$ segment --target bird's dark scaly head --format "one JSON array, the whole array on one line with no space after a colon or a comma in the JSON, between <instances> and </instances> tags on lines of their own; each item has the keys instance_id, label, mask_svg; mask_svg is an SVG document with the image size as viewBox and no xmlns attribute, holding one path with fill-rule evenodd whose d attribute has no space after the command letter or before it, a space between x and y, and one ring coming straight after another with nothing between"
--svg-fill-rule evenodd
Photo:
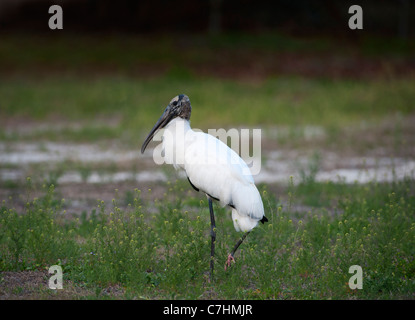
<instances>
[{"instance_id":1,"label":"bird's dark scaly head","mask_svg":"<svg viewBox=\"0 0 415 320\"><path fill-rule=\"evenodd\" d=\"M191 106L190 101L187 95L181 94L172 99L166 109L170 108L170 113L174 114L174 118L176 117L180 117L187 120L190 120L191 110Z\"/></svg>"},{"instance_id":2,"label":"bird's dark scaly head","mask_svg":"<svg viewBox=\"0 0 415 320\"><path fill-rule=\"evenodd\" d=\"M145 153L144 152L147 146L154 136L156 132L160 129L164 128L168 123L177 117L182 118L186 120L190 120L191 112L191 106L189 98L185 94L180 94L172 99L166 108L163 113L149 133L144 142L141 148L141 153Z\"/></svg>"}]
</instances>

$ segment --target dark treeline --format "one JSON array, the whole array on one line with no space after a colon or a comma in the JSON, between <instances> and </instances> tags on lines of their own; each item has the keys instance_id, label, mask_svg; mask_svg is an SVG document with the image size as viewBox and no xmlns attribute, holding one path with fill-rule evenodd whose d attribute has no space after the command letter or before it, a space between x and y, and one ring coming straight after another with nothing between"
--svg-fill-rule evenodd
<instances>
[{"instance_id":1,"label":"dark treeline","mask_svg":"<svg viewBox=\"0 0 415 320\"><path fill-rule=\"evenodd\" d=\"M415 36L415 3L410 0L371 0L349 1L317 0L276 0L272 1L258 0L154 0L148 1L128 0L0 0L0 30L4 32L14 31L49 31L47 22L50 16L47 9L54 4L62 5L64 13L64 31L69 32L117 32L140 33L163 32L195 32L200 33L245 32L271 30L279 30L290 33L307 35L315 33L338 34L350 32L347 26L349 17L348 8L354 4L361 5L364 13L364 30L368 33L406 38Z\"/></svg>"}]
</instances>

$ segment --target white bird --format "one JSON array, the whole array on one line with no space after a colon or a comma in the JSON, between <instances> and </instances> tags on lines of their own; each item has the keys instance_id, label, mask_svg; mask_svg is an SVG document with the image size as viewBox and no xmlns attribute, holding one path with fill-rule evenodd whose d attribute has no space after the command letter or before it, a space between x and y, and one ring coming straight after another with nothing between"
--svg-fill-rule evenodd
<instances>
[{"instance_id":1,"label":"white bird","mask_svg":"<svg viewBox=\"0 0 415 320\"><path fill-rule=\"evenodd\" d=\"M204 192L208 199L211 222L211 249L210 276L212 280L213 274L215 242L216 241L215 222L212 203L212 199L219 201L222 206L230 206L232 210L232 217L235 230L245 232L228 256L225 266L225 271L234 261L234 254L240 245L252 229L256 227L259 221L263 223L268 221L264 214L264 209L262 199L247 165L236 152L214 136L201 132L192 130L190 126L191 104L187 95L181 94L172 99L159 119L150 132L142 145L141 151L143 154L147 146L158 130L164 128L162 147L164 154L164 161L174 166L176 170L184 170L191 185L195 190Z\"/></svg>"}]
</instances>

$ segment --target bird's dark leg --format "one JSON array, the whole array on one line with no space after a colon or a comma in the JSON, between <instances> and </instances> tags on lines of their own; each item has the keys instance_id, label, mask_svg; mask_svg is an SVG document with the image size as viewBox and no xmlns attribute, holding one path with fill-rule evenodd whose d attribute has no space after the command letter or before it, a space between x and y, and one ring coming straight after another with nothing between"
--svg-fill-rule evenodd
<instances>
[{"instance_id":1,"label":"bird's dark leg","mask_svg":"<svg viewBox=\"0 0 415 320\"><path fill-rule=\"evenodd\" d=\"M211 282L213 280L214 260L215 243L216 237L216 232L215 219L213 209L212 200L209 196L208 198L209 205L211 224L211 250L210 269L210 278Z\"/></svg>"},{"instance_id":2,"label":"bird's dark leg","mask_svg":"<svg viewBox=\"0 0 415 320\"><path fill-rule=\"evenodd\" d=\"M250 232L251 231L248 231L240 238L234 247L232 251L228 256L228 259L225 265L225 270L226 272L227 268L231 266L231 262L235 262L234 255L236 251L239 247Z\"/></svg>"}]
</instances>

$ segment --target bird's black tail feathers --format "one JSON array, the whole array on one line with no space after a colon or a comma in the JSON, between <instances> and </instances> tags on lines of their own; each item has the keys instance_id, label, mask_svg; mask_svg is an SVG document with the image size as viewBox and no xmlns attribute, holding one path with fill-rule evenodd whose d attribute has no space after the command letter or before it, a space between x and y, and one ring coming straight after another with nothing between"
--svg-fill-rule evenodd
<instances>
[{"instance_id":1,"label":"bird's black tail feathers","mask_svg":"<svg viewBox=\"0 0 415 320\"><path fill-rule=\"evenodd\" d=\"M269 221L268 220L264 215L263 217L260 221L263 225L264 223Z\"/></svg>"}]
</instances>

